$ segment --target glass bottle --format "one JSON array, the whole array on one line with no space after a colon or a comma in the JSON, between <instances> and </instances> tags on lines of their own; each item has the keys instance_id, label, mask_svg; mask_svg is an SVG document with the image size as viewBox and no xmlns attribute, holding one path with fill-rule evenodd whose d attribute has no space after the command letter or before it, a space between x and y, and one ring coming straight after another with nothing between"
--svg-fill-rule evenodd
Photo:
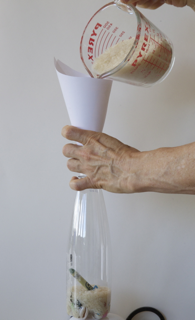
<instances>
[{"instance_id":1,"label":"glass bottle","mask_svg":"<svg viewBox=\"0 0 195 320\"><path fill-rule=\"evenodd\" d=\"M101 319L107 316L108 312L110 311L111 289L111 248L108 221L102 190L90 189L77 192L72 219L68 250L67 255L67 312L70 317L86 319L86 317L90 318Z\"/></svg>"}]
</instances>

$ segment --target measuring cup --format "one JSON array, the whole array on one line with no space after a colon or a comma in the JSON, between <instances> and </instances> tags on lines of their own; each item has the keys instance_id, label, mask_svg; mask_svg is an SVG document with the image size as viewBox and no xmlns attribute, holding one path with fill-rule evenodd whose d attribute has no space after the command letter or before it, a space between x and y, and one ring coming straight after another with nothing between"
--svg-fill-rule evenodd
<instances>
[{"instance_id":1,"label":"measuring cup","mask_svg":"<svg viewBox=\"0 0 195 320\"><path fill-rule=\"evenodd\" d=\"M116 0L99 9L88 22L83 32L80 44L80 55L83 63L90 76L96 78L107 78L139 86L149 87L164 80L170 72L173 66L175 60L174 56L172 43L166 35L162 32L132 5L122 4L120 0Z\"/></svg>"}]
</instances>

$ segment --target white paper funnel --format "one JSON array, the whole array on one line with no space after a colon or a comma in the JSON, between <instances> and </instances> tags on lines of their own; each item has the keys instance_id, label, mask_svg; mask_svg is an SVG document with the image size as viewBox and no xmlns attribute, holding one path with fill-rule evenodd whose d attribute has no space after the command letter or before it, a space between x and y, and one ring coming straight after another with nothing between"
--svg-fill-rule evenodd
<instances>
[{"instance_id":1,"label":"white paper funnel","mask_svg":"<svg viewBox=\"0 0 195 320\"><path fill-rule=\"evenodd\" d=\"M55 66L60 85L62 92L66 105L68 112L71 124L82 129L91 130L101 132L103 128L105 120L110 93L112 85L112 81L110 80L96 79L78 72L72 69L58 60L57 62L55 59Z\"/></svg>"}]
</instances>

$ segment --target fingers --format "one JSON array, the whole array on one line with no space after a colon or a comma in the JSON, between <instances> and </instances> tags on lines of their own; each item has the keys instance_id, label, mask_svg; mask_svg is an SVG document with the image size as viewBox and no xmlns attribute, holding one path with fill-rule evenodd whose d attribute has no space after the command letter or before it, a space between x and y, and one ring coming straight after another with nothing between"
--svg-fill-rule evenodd
<instances>
[{"instance_id":1,"label":"fingers","mask_svg":"<svg viewBox=\"0 0 195 320\"><path fill-rule=\"evenodd\" d=\"M121 0L122 3L136 6L137 5L137 1L133 0Z\"/></svg>"},{"instance_id":2,"label":"fingers","mask_svg":"<svg viewBox=\"0 0 195 320\"><path fill-rule=\"evenodd\" d=\"M139 1L137 4L138 7L142 8L151 9L153 10L158 8L164 4L166 2L162 0L154 1L149 0L147 1L146 2L142 4Z\"/></svg>"},{"instance_id":3,"label":"fingers","mask_svg":"<svg viewBox=\"0 0 195 320\"><path fill-rule=\"evenodd\" d=\"M126 4L133 4L134 6L137 5L138 7L150 9L156 9L163 5L166 2L162 0L139 0L135 2L134 0L122 0L120 1Z\"/></svg>"},{"instance_id":4,"label":"fingers","mask_svg":"<svg viewBox=\"0 0 195 320\"><path fill-rule=\"evenodd\" d=\"M73 177L70 182L70 187L74 190L82 190L90 188L94 189L101 188L113 192L122 192L126 189L126 180L128 180L129 156L129 152L139 152L137 150L125 145L118 140L106 134L85 130L70 126L67 126L62 129L62 134L65 138L82 143L82 147L71 143L67 144L63 147L63 153L68 159L67 166L69 170L73 172L82 173L86 175L84 178L80 179ZM121 180L125 182L121 184Z\"/></svg>"},{"instance_id":5,"label":"fingers","mask_svg":"<svg viewBox=\"0 0 195 320\"><path fill-rule=\"evenodd\" d=\"M115 149L120 147L122 143L118 140L106 134L96 132L87 130L83 130L76 127L70 126L65 126L62 130L62 136L69 140L74 141L80 142L84 145L90 144L94 144L95 142L99 142L99 146L102 150L101 144L102 145L107 148L111 148L110 147Z\"/></svg>"},{"instance_id":6,"label":"fingers","mask_svg":"<svg viewBox=\"0 0 195 320\"><path fill-rule=\"evenodd\" d=\"M143 5L147 2L149 1L147 0L138 0L136 4L139 5L137 6ZM133 3L132 2L132 4L133 4Z\"/></svg>"},{"instance_id":7,"label":"fingers","mask_svg":"<svg viewBox=\"0 0 195 320\"><path fill-rule=\"evenodd\" d=\"M69 186L70 184L71 189L72 189L76 191L81 191L83 190L92 188L93 189L97 188L96 186L92 185L92 184L89 178L88 177L84 177L80 179L76 177L73 177L71 180Z\"/></svg>"},{"instance_id":8,"label":"fingers","mask_svg":"<svg viewBox=\"0 0 195 320\"><path fill-rule=\"evenodd\" d=\"M74 141L76 141L82 143L83 145L87 143L89 139L92 135L97 135L97 133L92 131L84 130L80 129L76 127L70 126L64 126L61 132L62 136L69 140Z\"/></svg>"},{"instance_id":9,"label":"fingers","mask_svg":"<svg viewBox=\"0 0 195 320\"><path fill-rule=\"evenodd\" d=\"M132 4L136 2L133 0L121 0L121 2L127 4Z\"/></svg>"},{"instance_id":10,"label":"fingers","mask_svg":"<svg viewBox=\"0 0 195 320\"><path fill-rule=\"evenodd\" d=\"M64 146L62 150L63 155L68 158L78 158L78 151L81 147L81 146L74 144L68 144Z\"/></svg>"},{"instance_id":11,"label":"fingers","mask_svg":"<svg viewBox=\"0 0 195 320\"><path fill-rule=\"evenodd\" d=\"M82 172L81 165L80 161L75 159L69 159L67 162L67 166L70 171L80 173Z\"/></svg>"}]
</instances>

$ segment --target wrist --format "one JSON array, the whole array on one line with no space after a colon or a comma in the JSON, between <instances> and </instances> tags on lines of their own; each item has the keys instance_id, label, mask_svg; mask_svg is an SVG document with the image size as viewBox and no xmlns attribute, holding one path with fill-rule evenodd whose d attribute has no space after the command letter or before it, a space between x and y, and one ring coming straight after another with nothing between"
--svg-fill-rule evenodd
<instances>
[{"instance_id":1,"label":"wrist","mask_svg":"<svg viewBox=\"0 0 195 320\"><path fill-rule=\"evenodd\" d=\"M129 186L131 190L131 192L135 193L151 191L155 188L154 181L157 180L153 178L154 176L154 171L152 171L153 163L153 151L148 151L146 152L141 152L137 153L132 157L131 164L131 169L130 171L131 173L129 177Z\"/></svg>"},{"instance_id":2,"label":"wrist","mask_svg":"<svg viewBox=\"0 0 195 320\"><path fill-rule=\"evenodd\" d=\"M133 157L132 165L131 169L133 170L134 175L130 176L128 181L131 189L132 187L132 192L144 192L148 191L153 192L167 193L184 194L195 194L195 143L191 143L183 146L171 148L161 148L154 150L146 152L141 152Z\"/></svg>"},{"instance_id":3,"label":"wrist","mask_svg":"<svg viewBox=\"0 0 195 320\"><path fill-rule=\"evenodd\" d=\"M152 188L151 181L150 175L151 177L151 175L149 167L151 163L150 158L152 158L150 150L149 152L139 152L131 153L126 167L126 171L128 172L127 179L127 183L126 188L128 193L137 193L142 192L151 191L150 189Z\"/></svg>"},{"instance_id":4,"label":"wrist","mask_svg":"<svg viewBox=\"0 0 195 320\"><path fill-rule=\"evenodd\" d=\"M178 155L179 148L160 148L151 151L141 152L136 157L135 165L134 170L136 174L133 184L133 192L149 192L172 193L177 193L181 191L179 185L177 185L177 181L178 172L177 172L179 153Z\"/></svg>"},{"instance_id":5,"label":"wrist","mask_svg":"<svg viewBox=\"0 0 195 320\"><path fill-rule=\"evenodd\" d=\"M180 191L175 180L176 179L177 181L178 150L177 148L161 148L151 151L141 152L133 157L133 164L132 169L134 172L134 179L132 179L132 174L129 181L133 192L151 192L172 193L176 193Z\"/></svg>"}]
</instances>

